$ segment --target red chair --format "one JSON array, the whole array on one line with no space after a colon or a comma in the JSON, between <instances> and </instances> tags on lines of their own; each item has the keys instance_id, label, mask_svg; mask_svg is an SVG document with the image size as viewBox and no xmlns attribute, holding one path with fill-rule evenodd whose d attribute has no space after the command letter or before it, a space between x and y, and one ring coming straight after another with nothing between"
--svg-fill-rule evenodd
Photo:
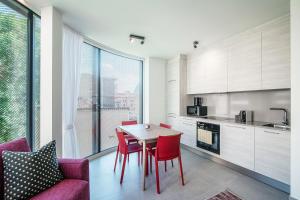
<instances>
[{"instance_id":1,"label":"red chair","mask_svg":"<svg viewBox=\"0 0 300 200\"><path fill-rule=\"evenodd\" d=\"M142 150L142 146L137 143L129 144L126 143L124 134L120 130L119 132L117 128L116 130L116 132L118 139L119 143L118 145L117 152L115 160L114 171L115 172L117 162L118 154L124 155L123 163L122 168L121 176L120 180L120 184L122 184L123 180L124 173L126 162L127 159L126 159L129 154L134 153L138 153L138 164L140 160L140 153Z\"/></svg>"},{"instance_id":2,"label":"red chair","mask_svg":"<svg viewBox=\"0 0 300 200\"><path fill-rule=\"evenodd\" d=\"M164 123L160 123L160 127L167 128L167 129L171 129L171 125L166 124ZM156 144L157 143L150 143L152 144L148 144L147 147L148 150L151 149L155 148ZM152 156L150 156L150 170L152 173ZM167 163L165 160L165 171L167 171ZM172 167L174 167L173 160L171 160Z\"/></svg>"},{"instance_id":3,"label":"red chair","mask_svg":"<svg viewBox=\"0 0 300 200\"><path fill-rule=\"evenodd\" d=\"M125 137L125 138L128 142L128 144L137 143L138 141L134 136L130 135L126 134L128 133L123 133ZM136 120L132 120L130 121L123 121L121 122L122 126L132 125L136 125L137 123L137 121ZM128 163L129 161L129 155L128 157Z\"/></svg>"},{"instance_id":4,"label":"red chair","mask_svg":"<svg viewBox=\"0 0 300 200\"><path fill-rule=\"evenodd\" d=\"M133 136L129 135L126 133L124 133L125 137L125 138L128 142L129 143L135 143L139 141ZM137 121L135 120L131 120L133 121L123 121L121 122L122 126L133 125L137 124Z\"/></svg>"},{"instance_id":5,"label":"red chair","mask_svg":"<svg viewBox=\"0 0 300 200\"><path fill-rule=\"evenodd\" d=\"M183 186L184 184L184 179L183 174L181 157L180 146L180 140L181 134L173 136L159 136L157 143L156 149L155 149L148 151L151 155L155 157L156 175L157 192L159 195L160 191L159 176L158 162L160 161L164 161L171 160L177 158L178 158L180 169L180 173L182 184Z\"/></svg>"},{"instance_id":6,"label":"red chair","mask_svg":"<svg viewBox=\"0 0 300 200\"><path fill-rule=\"evenodd\" d=\"M162 123L160 123L160 127L167 128L167 129L171 129L171 125L166 124Z\"/></svg>"}]
</instances>

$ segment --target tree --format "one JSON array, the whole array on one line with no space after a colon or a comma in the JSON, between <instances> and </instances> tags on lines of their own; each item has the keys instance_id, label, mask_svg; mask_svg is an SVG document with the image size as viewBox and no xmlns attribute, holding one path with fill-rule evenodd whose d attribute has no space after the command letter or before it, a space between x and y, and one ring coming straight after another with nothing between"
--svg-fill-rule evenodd
<instances>
[{"instance_id":1,"label":"tree","mask_svg":"<svg viewBox=\"0 0 300 200\"><path fill-rule=\"evenodd\" d=\"M14 28L14 23L13 18L8 15L4 13L0 13L0 143L7 141L11 139L11 135L12 127L10 126L9 117L10 113L12 112L9 105L11 101L11 98L9 94L9 86L12 80L13 76L13 68L12 64L14 59L14 55L12 51L12 39L10 35Z\"/></svg>"}]
</instances>

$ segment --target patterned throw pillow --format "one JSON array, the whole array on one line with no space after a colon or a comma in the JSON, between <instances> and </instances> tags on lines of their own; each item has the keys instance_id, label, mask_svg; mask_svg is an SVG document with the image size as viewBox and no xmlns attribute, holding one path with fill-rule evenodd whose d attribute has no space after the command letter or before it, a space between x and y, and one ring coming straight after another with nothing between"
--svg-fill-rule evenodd
<instances>
[{"instance_id":1,"label":"patterned throw pillow","mask_svg":"<svg viewBox=\"0 0 300 200\"><path fill-rule=\"evenodd\" d=\"M55 141L53 141L43 147L37 152L19 152L3 151L2 154L4 170L4 196L5 200L24 200L29 198L49 188L63 179L63 176L59 169L56 154L56 150Z\"/></svg>"}]
</instances>

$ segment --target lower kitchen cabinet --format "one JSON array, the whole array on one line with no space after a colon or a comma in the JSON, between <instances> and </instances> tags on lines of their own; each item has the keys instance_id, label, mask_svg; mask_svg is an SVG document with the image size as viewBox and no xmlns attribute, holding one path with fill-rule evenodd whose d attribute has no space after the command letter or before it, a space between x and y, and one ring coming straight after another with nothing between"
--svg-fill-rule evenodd
<instances>
[{"instance_id":1,"label":"lower kitchen cabinet","mask_svg":"<svg viewBox=\"0 0 300 200\"><path fill-rule=\"evenodd\" d=\"M221 127L221 137L220 142L221 148L220 157L225 160L231 162L235 164L251 170L254 170L254 127L250 127L237 125L227 124L223 124Z\"/></svg>"},{"instance_id":2,"label":"lower kitchen cabinet","mask_svg":"<svg viewBox=\"0 0 300 200\"><path fill-rule=\"evenodd\" d=\"M261 128L255 128L255 171L259 173L277 180L290 185L290 131L280 131L271 129Z\"/></svg>"},{"instance_id":3,"label":"lower kitchen cabinet","mask_svg":"<svg viewBox=\"0 0 300 200\"><path fill-rule=\"evenodd\" d=\"M180 122L180 131L183 133L181 137L181 143L193 148L197 147L196 146L196 119L192 118L181 117Z\"/></svg>"},{"instance_id":4,"label":"lower kitchen cabinet","mask_svg":"<svg viewBox=\"0 0 300 200\"><path fill-rule=\"evenodd\" d=\"M178 116L174 114L168 114L167 117L167 124L171 125L172 129L177 130L179 130L179 123L178 125L179 120L179 116Z\"/></svg>"}]
</instances>

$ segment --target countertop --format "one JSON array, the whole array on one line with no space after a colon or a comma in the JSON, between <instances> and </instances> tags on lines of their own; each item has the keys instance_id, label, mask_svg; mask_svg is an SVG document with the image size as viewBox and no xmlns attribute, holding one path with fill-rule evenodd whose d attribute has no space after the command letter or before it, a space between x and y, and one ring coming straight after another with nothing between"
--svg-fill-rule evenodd
<instances>
[{"instance_id":1,"label":"countertop","mask_svg":"<svg viewBox=\"0 0 300 200\"><path fill-rule=\"evenodd\" d=\"M187 117L196 118L200 120L203 119L203 120L214 121L225 123L228 123L241 125L250 126L259 127L263 128L276 130L283 131L290 131L290 127L286 128L272 127L263 126L263 125L272 123L270 122L254 121L252 122L244 122L236 121L235 119L227 117L213 116L206 116L202 117L198 116L189 116L185 115L187 116L181 116L183 117Z\"/></svg>"}]
</instances>

